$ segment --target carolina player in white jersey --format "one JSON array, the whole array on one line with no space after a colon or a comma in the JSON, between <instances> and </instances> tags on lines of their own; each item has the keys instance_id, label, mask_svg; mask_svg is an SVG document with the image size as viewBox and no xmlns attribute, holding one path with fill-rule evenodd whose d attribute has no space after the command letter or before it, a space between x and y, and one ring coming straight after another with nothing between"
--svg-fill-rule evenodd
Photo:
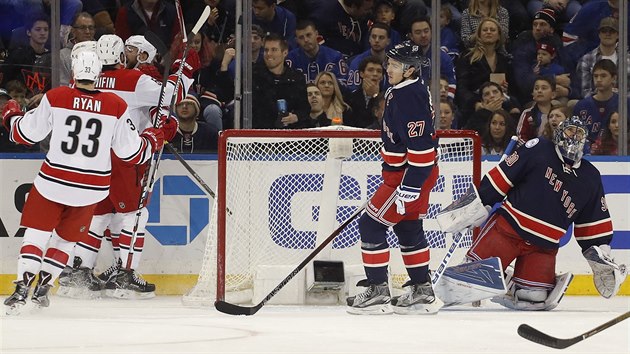
<instances>
[{"instance_id":1,"label":"carolina player in white jersey","mask_svg":"<svg viewBox=\"0 0 630 354\"><path fill-rule=\"evenodd\" d=\"M50 149L29 193L22 215L21 224L26 228L19 257L15 292L4 301L8 314L17 314L26 303L35 275L40 275L31 299L37 306L44 307L49 306L48 292L68 261L76 241L86 236L96 203L107 197L110 185L112 151L122 161L131 165L144 163L163 145L164 135L161 129L150 127L138 136L137 129L129 116L127 104L116 95L95 90L94 83L101 71L101 64L95 53L83 52L73 62L73 73L77 88L61 87L47 91L36 109L23 113L16 101L10 100L3 111L3 125L9 132L11 141L25 145L32 145L43 139L52 131Z\"/></svg>"},{"instance_id":2,"label":"carolina player in white jersey","mask_svg":"<svg viewBox=\"0 0 630 354\"><path fill-rule=\"evenodd\" d=\"M148 212L145 207L141 211L133 252L131 267L126 267L143 183L142 179L147 165L131 167L114 157L112 161L112 184L110 196L97 205L88 236L77 243L73 268L70 282L63 281L60 293L75 297L84 297L85 291L76 292L70 288L79 289L87 287L93 294L88 297L94 297L100 294L100 285L92 273L106 228L110 228L112 246L120 251L115 256L114 264L99 277L105 284L105 293L110 296L127 299L134 298L150 298L155 296L155 285L146 282L135 270L139 264L144 242L145 227L148 219ZM117 35L104 35L97 42L96 51L103 65L103 72L96 82L96 87L101 90L115 93L127 102L133 123L142 128L152 126L152 113L158 110L151 108L158 104L162 84L138 70L125 69L124 43ZM196 52L190 51L184 64L181 89L177 93L176 102L179 102L192 83L192 73L198 69L200 64ZM177 132L177 120L161 118L166 140L171 140ZM170 99L174 92L176 76L172 74L165 89L165 98ZM176 60L171 69L174 73L181 64L181 60Z\"/></svg>"}]
</instances>

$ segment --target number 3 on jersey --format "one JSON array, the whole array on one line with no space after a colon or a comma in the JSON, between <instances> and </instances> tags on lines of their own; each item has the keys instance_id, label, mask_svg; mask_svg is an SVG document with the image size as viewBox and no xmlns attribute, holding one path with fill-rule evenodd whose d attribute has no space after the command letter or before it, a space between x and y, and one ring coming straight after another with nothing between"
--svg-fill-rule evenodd
<instances>
[{"instance_id":1,"label":"number 3 on jersey","mask_svg":"<svg viewBox=\"0 0 630 354\"><path fill-rule=\"evenodd\" d=\"M425 125L425 121L417 121L413 122L408 122L407 125L408 131L408 135L411 139L412 138L424 135L423 134Z\"/></svg>"},{"instance_id":2,"label":"number 3 on jersey","mask_svg":"<svg viewBox=\"0 0 630 354\"><path fill-rule=\"evenodd\" d=\"M71 139L68 141L63 141L61 145L61 150L65 153L71 155L76 153L79 148L80 142L80 137L79 135L82 129L82 118L71 114L66 120L65 125L69 127L68 137ZM98 152L99 142L98 138L100 137L102 129L102 125L101 121L95 118L89 118L85 124L85 128L89 131L87 139L89 140L89 144L81 144L81 153L87 157L94 157Z\"/></svg>"}]
</instances>

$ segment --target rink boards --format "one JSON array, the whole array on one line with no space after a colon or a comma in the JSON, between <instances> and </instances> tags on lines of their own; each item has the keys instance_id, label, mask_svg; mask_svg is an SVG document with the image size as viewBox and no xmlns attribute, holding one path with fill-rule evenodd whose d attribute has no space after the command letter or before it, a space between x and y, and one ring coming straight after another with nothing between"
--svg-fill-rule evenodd
<instances>
[{"instance_id":1,"label":"rink boards","mask_svg":"<svg viewBox=\"0 0 630 354\"><path fill-rule=\"evenodd\" d=\"M176 160L165 159L160 165L160 173L149 208L150 214L140 272L146 275L147 280L156 282L160 294L180 294L186 291L194 284L202 262L213 201ZM0 197L0 294L10 293L16 270L16 261L23 231L19 226L20 212L31 184L41 164L42 155L36 154L18 155L0 154L0 182L2 186ZM613 255L616 259L630 263L630 161L629 157L598 157L590 159L601 172L615 231L613 245ZM596 294L589 275L590 269L579 252L579 246L568 234L563 240L557 266L559 272L570 271L578 275L568 291L572 294ZM216 192L217 170L216 155L185 156L190 164L206 183ZM101 271L109 266L111 254L108 247L104 247L96 268ZM496 164L496 159L482 162L482 173ZM630 281L626 281L621 291L630 296Z\"/></svg>"}]
</instances>

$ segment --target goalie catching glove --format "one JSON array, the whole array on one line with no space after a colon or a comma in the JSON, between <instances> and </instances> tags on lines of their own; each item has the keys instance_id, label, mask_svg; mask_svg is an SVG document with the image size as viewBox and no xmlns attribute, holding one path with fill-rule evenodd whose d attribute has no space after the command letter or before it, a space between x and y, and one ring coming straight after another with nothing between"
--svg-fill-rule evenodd
<instances>
[{"instance_id":1,"label":"goalie catching glove","mask_svg":"<svg viewBox=\"0 0 630 354\"><path fill-rule=\"evenodd\" d=\"M582 253L593 271L593 278L596 288L602 297L606 298L610 298L616 294L627 275L626 266L622 264L619 265L615 263L611 255L611 249L609 245L601 245L597 246L592 246Z\"/></svg>"},{"instance_id":2,"label":"goalie catching glove","mask_svg":"<svg viewBox=\"0 0 630 354\"><path fill-rule=\"evenodd\" d=\"M488 217L491 207L483 205L476 189L472 183L467 192L455 201L438 213L436 219L442 231L448 233L456 233L482 225Z\"/></svg>"}]
</instances>

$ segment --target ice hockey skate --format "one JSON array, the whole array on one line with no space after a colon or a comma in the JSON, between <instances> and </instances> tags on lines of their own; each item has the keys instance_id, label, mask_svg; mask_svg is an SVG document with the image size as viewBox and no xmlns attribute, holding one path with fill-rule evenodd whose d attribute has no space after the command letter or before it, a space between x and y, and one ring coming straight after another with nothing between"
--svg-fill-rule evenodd
<instances>
[{"instance_id":1,"label":"ice hockey skate","mask_svg":"<svg viewBox=\"0 0 630 354\"><path fill-rule=\"evenodd\" d=\"M412 284L409 282L403 286L407 291L405 294L395 297L391 301L394 313L405 315L430 314L436 314L440 309L444 305L442 301L435 296L431 283L432 282L427 282L419 284Z\"/></svg>"},{"instance_id":2,"label":"ice hockey skate","mask_svg":"<svg viewBox=\"0 0 630 354\"><path fill-rule=\"evenodd\" d=\"M121 266L121 260L117 259L110 267L96 277L104 284L105 284L113 280L118 273L119 270Z\"/></svg>"},{"instance_id":3,"label":"ice hockey skate","mask_svg":"<svg viewBox=\"0 0 630 354\"><path fill-rule=\"evenodd\" d=\"M102 282L93 274L92 269L85 267L81 267L82 261L80 257L75 257L74 261L73 268L63 276L60 275L59 282L59 287L56 294L62 297L66 297L78 299L95 299L100 297L101 293L101 288L106 284Z\"/></svg>"},{"instance_id":4,"label":"ice hockey skate","mask_svg":"<svg viewBox=\"0 0 630 354\"><path fill-rule=\"evenodd\" d=\"M155 285L147 282L134 270L120 269L114 279L113 279L105 285L105 293L107 296L121 299L149 299L155 297Z\"/></svg>"},{"instance_id":5,"label":"ice hockey skate","mask_svg":"<svg viewBox=\"0 0 630 354\"><path fill-rule=\"evenodd\" d=\"M33 293L31 301L35 304L36 308L42 308L50 306L50 301L48 295L48 293L52 285L48 284L42 285L38 283Z\"/></svg>"},{"instance_id":6,"label":"ice hockey skate","mask_svg":"<svg viewBox=\"0 0 630 354\"><path fill-rule=\"evenodd\" d=\"M29 294L30 288L30 284L26 285L34 279L34 274L30 273L25 273L24 278L29 277L30 281L26 281L22 280L15 282L16 288L13 294L4 301L4 305L6 305L6 315L19 315L23 309L24 305L26 304L26 300Z\"/></svg>"},{"instance_id":7,"label":"ice hockey skate","mask_svg":"<svg viewBox=\"0 0 630 354\"><path fill-rule=\"evenodd\" d=\"M391 299L389 287L387 283L375 284L368 284L367 278L358 282L356 286L363 286L368 288L365 291L354 296L347 298L347 312L351 314L366 315L379 315L390 314L393 312L390 304Z\"/></svg>"}]
</instances>

